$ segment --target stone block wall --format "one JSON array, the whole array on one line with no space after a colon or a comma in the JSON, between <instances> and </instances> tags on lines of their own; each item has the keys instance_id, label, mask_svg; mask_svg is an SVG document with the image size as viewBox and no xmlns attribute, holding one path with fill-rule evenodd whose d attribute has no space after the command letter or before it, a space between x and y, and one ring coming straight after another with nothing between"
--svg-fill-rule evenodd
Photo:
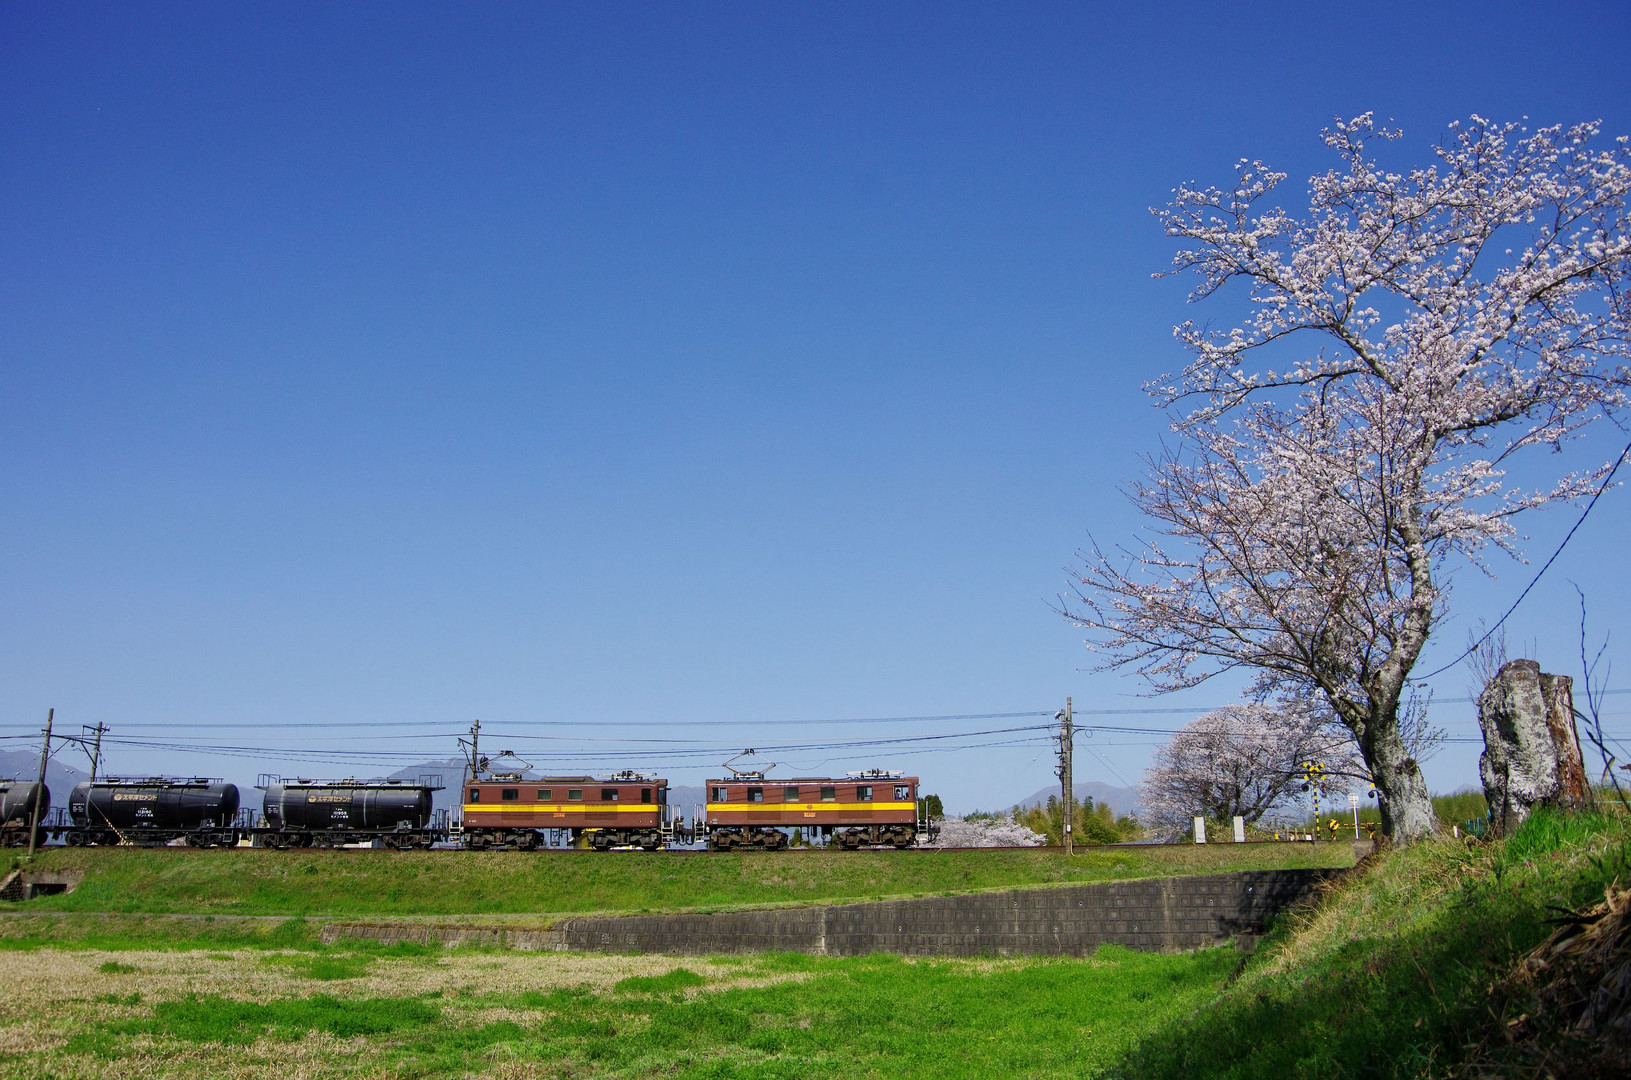
<instances>
[{"instance_id":1,"label":"stone block wall","mask_svg":"<svg viewBox=\"0 0 1631 1080\"><path fill-rule=\"evenodd\" d=\"M564 948L572 950L696 955L769 951L794 951L843 957L881 951L912 955L1089 955L1103 943L1150 951L1175 951L1202 947L1261 932L1265 920L1340 871L1282 870L1150 880L819 907L719 913L570 918L555 924Z\"/></svg>"},{"instance_id":2,"label":"stone block wall","mask_svg":"<svg viewBox=\"0 0 1631 1080\"><path fill-rule=\"evenodd\" d=\"M1105 943L1146 951L1189 950L1259 933L1267 919L1342 871L1306 869L1235 873L830 906L715 913L568 918L547 929L424 923L331 924L322 934L328 942L349 936L394 941L500 944L522 949L684 955L789 951L843 957L881 951L924 956L1035 955L1088 955Z\"/></svg>"}]
</instances>

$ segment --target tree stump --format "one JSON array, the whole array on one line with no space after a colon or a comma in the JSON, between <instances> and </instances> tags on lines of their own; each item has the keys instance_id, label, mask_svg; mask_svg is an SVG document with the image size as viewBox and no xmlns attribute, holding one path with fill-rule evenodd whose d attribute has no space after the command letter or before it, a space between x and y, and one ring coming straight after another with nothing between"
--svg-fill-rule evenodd
<instances>
[{"instance_id":1,"label":"tree stump","mask_svg":"<svg viewBox=\"0 0 1631 1080\"><path fill-rule=\"evenodd\" d=\"M1589 804L1590 792L1574 720L1571 677L1543 674L1537 662L1523 658L1506 663L1484 689L1478 700L1479 720L1486 747L1480 758L1480 772L1495 835L1506 835L1524 821L1538 804L1580 809Z\"/></svg>"}]
</instances>

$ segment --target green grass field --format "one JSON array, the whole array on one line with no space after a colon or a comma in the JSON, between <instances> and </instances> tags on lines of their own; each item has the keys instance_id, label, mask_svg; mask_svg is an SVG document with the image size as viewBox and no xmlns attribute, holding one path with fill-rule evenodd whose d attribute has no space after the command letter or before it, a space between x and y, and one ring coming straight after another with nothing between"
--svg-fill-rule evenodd
<instances>
[{"instance_id":1,"label":"green grass field","mask_svg":"<svg viewBox=\"0 0 1631 1080\"><path fill-rule=\"evenodd\" d=\"M887 955L837 960L782 954L708 960L436 953L305 957L298 953L254 960L240 954L124 955L119 961L42 950L23 972L20 953L0 954L5 981L34 990L35 1014L0 1010L0 1062L14 1076L376 1077L727 1078L925 1078L1090 1076L1112 1066L1141 1038L1174 1025L1214 996L1239 961L1230 948L1178 956L1107 949L1085 960L907 960Z\"/></svg>"},{"instance_id":2,"label":"green grass field","mask_svg":"<svg viewBox=\"0 0 1631 1080\"><path fill-rule=\"evenodd\" d=\"M1109 947L1089 958L906 959L885 955L848 959L782 955L696 958L535 953L353 942L322 946L312 936L319 919L167 919L79 914L0 919L9 937L0 951L0 1068L19 1076L503 1078L835 1078L1089 1077L1206 1080L1306 1077L1458 1077L1470 1044L1490 1034L1491 984L1551 930L1557 910L1589 904L1630 868L1631 828L1620 818L1542 814L1504 844L1435 841L1382 855L1309 908L1283 916L1253 957L1224 948L1179 955L1139 954ZM867 888L931 891L949 880L884 854L867 862L749 858L694 859L695 872L637 860L559 859L634 889L633 874L744 875L757 901L787 902ZM953 853L935 874L968 874L986 887L1059 881L1063 872L1126 878L1151 869L1196 872L1260 851L1333 851L1308 844L1299 848L1163 849L1133 853L1150 861L1060 866L1052 853ZM205 870L233 853L98 852L122 857L115 880L162 881L165 869L221 884ZM350 865L395 874L411 863L361 852ZM296 875L350 854L281 856ZM265 882L246 874L240 886L264 897ZM1123 850L1078 857L1128 859Z\"/></svg>"},{"instance_id":3,"label":"green grass field","mask_svg":"<svg viewBox=\"0 0 1631 1080\"><path fill-rule=\"evenodd\" d=\"M56 849L41 857L44 868L83 871L84 879L73 893L29 901L24 908L43 911L216 915L337 916L559 914L723 909L731 907L854 901L1256 869L1346 866L1354 861L1349 844L1304 844L1097 848L1068 858L1058 851L1025 850L781 853L722 855L611 853L532 855L517 853L340 851Z\"/></svg>"}]
</instances>

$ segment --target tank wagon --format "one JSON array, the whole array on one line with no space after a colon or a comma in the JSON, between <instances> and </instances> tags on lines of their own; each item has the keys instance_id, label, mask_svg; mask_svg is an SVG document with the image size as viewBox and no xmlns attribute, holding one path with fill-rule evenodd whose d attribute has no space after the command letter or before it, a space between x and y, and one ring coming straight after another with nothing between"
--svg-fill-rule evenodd
<instances>
[{"instance_id":1,"label":"tank wagon","mask_svg":"<svg viewBox=\"0 0 1631 1080\"><path fill-rule=\"evenodd\" d=\"M705 833L710 850L777 850L787 847L790 829L801 828L807 836L827 838L830 843L851 850L867 847L910 848L920 830L917 796L918 778L883 770L867 770L836 778L824 777L768 778L762 773L739 773L733 778L707 781Z\"/></svg>"},{"instance_id":2,"label":"tank wagon","mask_svg":"<svg viewBox=\"0 0 1631 1080\"><path fill-rule=\"evenodd\" d=\"M668 780L630 771L602 777L584 775L529 778L519 773L494 773L466 780L463 792L462 836L466 846L476 849L501 847L531 850L547 845L552 829L572 843L600 850L631 846L653 851L677 839L680 824L669 817Z\"/></svg>"},{"instance_id":3,"label":"tank wagon","mask_svg":"<svg viewBox=\"0 0 1631 1080\"><path fill-rule=\"evenodd\" d=\"M197 847L228 846L236 844L240 836L235 820L239 806L238 788L217 778L107 778L79 783L70 793L68 811L73 825L62 833L66 843L74 846L124 843L151 846L162 845L178 839Z\"/></svg>"},{"instance_id":4,"label":"tank wagon","mask_svg":"<svg viewBox=\"0 0 1631 1080\"><path fill-rule=\"evenodd\" d=\"M416 781L397 779L378 781L293 779L262 776L264 823L252 831L255 846L278 847L332 847L346 844L376 842L393 849L428 848L447 837L446 828L434 828L433 794L442 784L427 777Z\"/></svg>"},{"instance_id":5,"label":"tank wagon","mask_svg":"<svg viewBox=\"0 0 1631 1080\"><path fill-rule=\"evenodd\" d=\"M0 780L0 847L24 847L28 845L30 822L37 820L41 827L36 830L42 843L45 838L44 827L50 807L50 795L47 787L36 781ZM34 804L36 799L40 800L37 819L35 815Z\"/></svg>"},{"instance_id":6,"label":"tank wagon","mask_svg":"<svg viewBox=\"0 0 1631 1080\"><path fill-rule=\"evenodd\" d=\"M433 807L433 793L442 789L440 776L422 775L416 780L318 780L261 774L262 817L252 825L249 810L241 811L238 786L210 777L105 777L80 783L49 819L50 790L32 781L0 780L0 846L26 844L35 801L39 801L40 825L37 836L74 846L183 844L196 847L235 846L242 842L278 849L366 844L401 850L429 848L445 841L469 849L535 850L565 844L602 851L617 848L653 851L704 839L711 850L779 850L788 847L795 830L840 849L907 848L934 829L919 813L919 778L876 768L835 777L768 778L770 763L750 772L731 763L757 752L750 749L724 763L732 777L706 781L706 811L689 825L671 806L668 779L630 770L607 775L532 776L532 768L507 751L499 757L523 767L499 771L476 753L473 728L455 823Z\"/></svg>"}]
</instances>

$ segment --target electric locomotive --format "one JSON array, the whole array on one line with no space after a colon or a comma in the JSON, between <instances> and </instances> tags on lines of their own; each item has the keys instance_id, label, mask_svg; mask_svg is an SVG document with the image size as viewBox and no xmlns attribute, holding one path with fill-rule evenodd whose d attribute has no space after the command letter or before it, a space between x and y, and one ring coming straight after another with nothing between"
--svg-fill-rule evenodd
<instances>
[{"instance_id":1,"label":"electric locomotive","mask_svg":"<svg viewBox=\"0 0 1631 1080\"><path fill-rule=\"evenodd\" d=\"M466 846L476 849L499 847L533 850L547 845L552 829L575 845L601 850L627 846L654 851L677 839L682 824L669 816L668 780L626 770L604 778L586 775L529 778L518 772L488 774L467 780L464 788L462 834Z\"/></svg>"},{"instance_id":2,"label":"electric locomotive","mask_svg":"<svg viewBox=\"0 0 1631 1080\"><path fill-rule=\"evenodd\" d=\"M808 837L826 837L830 843L849 850L871 847L909 848L921 830L917 799L918 779L899 772L875 769L848 773L842 778L821 777L767 778L764 771L749 772L732 769L733 778L707 780L706 835L710 850L780 850L789 844L788 829L801 828Z\"/></svg>"}]
</instances>

